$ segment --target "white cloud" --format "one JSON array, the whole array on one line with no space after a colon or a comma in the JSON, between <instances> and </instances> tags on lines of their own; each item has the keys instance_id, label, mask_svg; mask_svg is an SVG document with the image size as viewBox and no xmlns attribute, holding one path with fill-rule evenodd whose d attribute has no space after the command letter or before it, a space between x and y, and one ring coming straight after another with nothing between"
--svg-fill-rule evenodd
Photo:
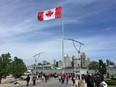
<instances>
[{"instance_id":1,"label":"white cloud","mask_svg":"<svg viewBox=\"0 0 116 87\"><path fill-rule=\"evenodd\" d=\"M34 55L40 52L45 52L45 53L41 55L39 60L37 61L41 62L43 60L49 60L47 61L52 62L53 59L62 60L62 53L61 38L54 38L56 39L52 39L47 41L35 43L34 44L32 43L14 43L10 44L12 43L7 43L7 44L2 46L2 50L1 48L0 51L1 54L5 52L6 54L6 52L10 52L13 56L17 56L21 58L23 58L27 65L33 64L34 62L34 60L33 55ZM108 38L108 36L105 40L104 37L100 36L95 36L97 37L79 38L81 39L77 39L85 44L85 46L82 46L82 47L81 51L86 53L87 57L91 57L89 58L94 59L98 54L99 58L101 55L101 58L105 56L102 55L106 55L109 59L110 55L107 54L110 54L115 55L114 50L116 50L115 46L116 42L113 39L111 40L109 39L114 37L112 36ZM72 42L68 41L65 41L65 54L69 54L69 56L76 55L77 55L77 53L73 46ZM78 44L76 44L78 50ZM110 40L110 42L108 41ZM94 58L91 58L92 57ZM30 61L27 61L28 60Z\"/></svg>"}]
</instances>

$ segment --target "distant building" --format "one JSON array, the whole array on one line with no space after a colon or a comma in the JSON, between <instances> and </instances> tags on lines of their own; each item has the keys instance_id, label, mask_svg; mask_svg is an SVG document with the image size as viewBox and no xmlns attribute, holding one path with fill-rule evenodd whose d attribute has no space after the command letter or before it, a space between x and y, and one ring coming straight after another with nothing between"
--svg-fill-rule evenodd
<instances>
[{"instance_id":1,"label":"distant building","mask_svg":"<svg viewBox=\"0 0 116 87\"><path fill-rule=\"evenodd\" d=\"M76 68L79 67L80 63L80 62L73 54L72 59L72 66Z\"/></svg>"},{"instance_id":2,"label":"distant building","mask_svg":"<svg viewBox=\"0 0 116 87\"><path fill-rule=\"evenodd\" d=\"M63 67L63 63L60 59L58 63L58 68L62 68Z\"/></svg>"},{"instance_id":3,"label":"distant building","mask_svg":"<svg viewBox=\"0 0 116 87\"><path fill-rule=\"evenodd\" d=\"M85 67L85 61L86 57L85 53L81 53L81 67Z\"/></svg>"},{"instance_id":4,"label":"distant building","mask_svg":"<svg viewBox=\"0 0 116 87\"><path fill-rule=\"evenodd\" d=\"M71 60L70 60L68 55L67 55L65 56L64 57L64 61L65 67L72 67L71 62Z\"/></svg>"},{"instance_id":5,"label":"distant building","mask_svg":"<svg viewBox=\"0 0 116 87\"><path fill-rule=\"evenodd\" d=\"M47 61L44 60L43 63L43 65L47 65Z\"/></svg>"},{"instance_id":6,"label":"distant building","mask_svg":"<svg viewBox=\"0 0 116 87\"><path fill-rule=\"evenodd\" d=\"M90 63L90 59L88 57L85 61L85 65L84 63L85 66L83 67L87 68L88 67Z\"/></svg>"},{"instance_id":7,"label":"distant building","mask_svg":"<svg viewBox=\"0 0 116 87\"><path fill-rule=\"evenodd\" d=\"M114 67L115 65L115 63L107 59L106 61L106 65L109 67Z\"/></svg>"},{"instance_id":8,"label":"distant building","mask_svg":"<svg viewBox=\"0 0 116 87\"><path fill-rule=\"evenodd\" d=\"M72 62L71 63L72 67L74 67L74 60L75 56L73 54L72 58Z\"/></svg>"},{"instance_id":9,"label":"distant building","mask_svg":"<svg viewBox=\"0 0 116 87\"><path fill-rule=\"evenodd\" d=\"M111 61L107 59L106 61L106 65L109 66L110 66L110 63Z\"/></svg>"},{"instance_id":10,"label":"distant building","mask_svg":"<svg viewBox=\"0 0 116 87\"><path fill-rule=\"evenodd\" d=\"M56 65L56 59L53 60L53 65Z\"/></svg>"},{"instance_id":11,"label":"distant building","mask_svg":"<svg viewBox=\"0 0 116 87\"><path fill-rule=\"evenodd\" d=\"M55 65L55 67L58 67L59 62L57 61Z\"/></svg>"},{"instance_id":12,"label":"distant building","mask_svg":"<svg viewBox=\"0 0 116 87\"><path fill-rule=\"evenodd\" d=\"M83 68L87 67L90 63L90 59L87 59L85 53L83 52L78 55L78 59L77 63L78 61L78 66Z\"/></svg>"},{"instance_id":13,"label":"distant building","mask_svg":"<svg viewBox=\"0 0 116 87\"><path fill-rule=\"evenodd\" d=\"M53 67L51 64L49 65L44 65L43 69L52 69Z\"/></svg>"}]
</instances>

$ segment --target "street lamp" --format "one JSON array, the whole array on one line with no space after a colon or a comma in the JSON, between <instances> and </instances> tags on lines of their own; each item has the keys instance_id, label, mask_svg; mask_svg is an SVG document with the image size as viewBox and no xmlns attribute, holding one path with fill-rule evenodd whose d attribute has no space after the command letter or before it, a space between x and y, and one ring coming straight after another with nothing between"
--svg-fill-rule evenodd
<instances>
[{"instance_id":1,"label":"street lamp","mask_svg":"<svg viewBox=\"0 0 116 87\"><path fill-rule=\"evenodd\" d=\"M41 52L36 54L32 57L35 57L35 73L36 73L37 61L39 58L41 53L42 54L46 52ZM36 58L36 56L37 56L37 57Z\"/></svg>"},{"instance_id":2,"label":"street lamp","mask_svg":"<svg viewBox=\"0 0 116 87\"><path fill-rule=\"evenodd\" d=\"M85 45L84 44L76 40L68 38L65 38L65 40L71 40L73 43L74 48L75 48L78 53L78 58L79 58L81 47L81 45ZM80 58L81 63L80 70L80 81L81 79L81 74L82 62L82 58ZM79 49L77 49L74 42L79 43L80 44Z\"/></svg>"}]
</instances>

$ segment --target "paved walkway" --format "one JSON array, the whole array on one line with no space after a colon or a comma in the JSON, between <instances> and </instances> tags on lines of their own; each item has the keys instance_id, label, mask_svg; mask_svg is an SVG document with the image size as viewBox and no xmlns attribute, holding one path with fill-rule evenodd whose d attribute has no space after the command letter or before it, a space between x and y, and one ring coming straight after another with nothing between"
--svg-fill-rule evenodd
<instances>
[{"instance_id":1,"label":"paved walkway","mask_svg":"<svg viewBox=\"0 0 116 87\"><path fill-rule=\"evenodd\" d=\"M13 84L15 83L4 83L0 84L0 87L19 87L25 85L26 85L26 81L16 81L21 85L17 86ZM41 80L37 80L36 83L41 82ZM32 80L31 79L30 84L32 84Z\"/></svg>"},{"instance_id":2,"label":"paved walkway","mask_svg":"<svg viewBox=\"0 0 116 87\"><path fill-rule=\"evenodd\" d=\"M6 78L8 79L4 79L2 80L2 84L0 84L0 87L20 87L24 85L26 85L26 81L24 80L15 81L17 82L21 85L17 86L13 84L15 83L6 83L5 81L10 79L11 81L11 78ZM32 79L31 77L29 85L30 84L34 83L32 81ZM39 83L37 82L41 82L41 80L37 80L36 82ZM12 80L14 80L13 77Z\"/></svg>"}]
</instances>

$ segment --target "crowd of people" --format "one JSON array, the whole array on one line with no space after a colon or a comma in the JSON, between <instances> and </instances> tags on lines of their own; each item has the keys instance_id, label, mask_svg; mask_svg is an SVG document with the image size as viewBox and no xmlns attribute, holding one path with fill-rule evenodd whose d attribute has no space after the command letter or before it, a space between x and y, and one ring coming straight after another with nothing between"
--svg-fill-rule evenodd
<instances>
[{"instance_id":1,"label":"crowd of people","mask_svg":"<svg viewBox=\"0 0 116 87\"><path fill-rule=\"evenodd\" d=\"M59 83L64 84L64 83L68 84L69 82L69 80L71 80L74 86L75 85L78 87L78 86L80 79L80 75L76 73L55 73L51 74L53 73L49 74L41 73L36 73L38 74L33 74L32 81L33 79L33 85L37 84L36 83L36 80L40 79L41 80L46 82L51 78L57 78L59 82ZM99 74L101 73L94 74L89 73L85 74L82 74L81 76L81 80L85 82L85 87L107 87L107 85L104 81L104 79L103 75ZM30 79L29 74L25 80L27 81L27 87L29 84Z\"/></svg>"},{"instance_id":2,"label":"crowd of people","mask_svg":"<svg viewBox=\"0 0 116 87\"><path fill-rule=\"evenodd\" d=\"M104 81L104 76L102 74L87 74L82 78L85 79L85 81L87 83L87 87L106 87L106 86L104 86L105 84L104 85L101 84ZM107 84L106 85L107 85Z\"/></svg>"},{"instance_id":3,"label":"crowd of people","mask_svg":"<svg viewBox=\"0 0 116 87\"><path fill-rule=\"evenodd\" d=\"M47 80L51 77L53 77L53 75L51 74L39 73L34 74L32 75L32 79L33 85L36 85L36 81L38 80L41 80L47 82ZM26 79L23 80L26 80L27 83L26 86L29 86L30 79L30 75L27 75Z\"/></svg>"}]
</instances>

